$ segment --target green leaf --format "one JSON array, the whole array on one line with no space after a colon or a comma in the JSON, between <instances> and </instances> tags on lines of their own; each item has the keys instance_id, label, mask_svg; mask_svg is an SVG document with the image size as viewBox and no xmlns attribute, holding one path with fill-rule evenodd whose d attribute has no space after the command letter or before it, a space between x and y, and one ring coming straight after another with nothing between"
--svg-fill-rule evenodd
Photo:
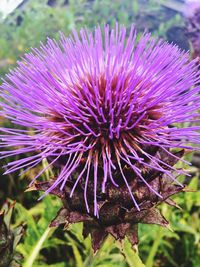
<instances>
[{"instance_id":1,"label":"green leaf","mask_svg":"<svg viewBox=\"0 0 200 267\"><path fill-rule=\"evenodd\" d=\"M44 232L37 242L33 248L30 252L29 256L26 259L23 265L23 267L32 267L39 253L43 246L43 244L48 237L49 236L53 234L51 233L53 233L55 229L54 228L50 228L48 227Z\"/></svg>"}]
</instances>

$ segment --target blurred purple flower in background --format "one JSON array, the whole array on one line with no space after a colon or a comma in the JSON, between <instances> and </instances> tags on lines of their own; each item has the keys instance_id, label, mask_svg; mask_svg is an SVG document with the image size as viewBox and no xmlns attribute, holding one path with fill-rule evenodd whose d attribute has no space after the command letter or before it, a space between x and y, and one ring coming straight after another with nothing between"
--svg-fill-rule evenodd
<instances>
[{"instance_id":1,"label":"blurred purple flower in background","mask_svg":"<svg viewBox=\"0 0 200 267\"><path fill-rule=\"evenodd\" d=\"M198 1L192 0L190 1L186 1L185 9L184 14L185 15L187 20L185 21L187 22L186 26L187 34L191 44L191 48L192 56L193 58L200 57L200 2Z\"/></svg>"},{"instance_id":2,"label":"blurred purple flower in background","mask_svg":"<svg viewBox=\"0 0 200 267\"><path fill-rule=\"evenodd\" d=\"M196 10L200 8L200 4L199 0L187 0L185 1L185 5L184 14L188 17L193 16L196 11Z\"/></svg>"},{"instance_id":3,"label":"blurred purple flower in background","mask_svg":"<svg viewBox=\"0 0 200 267\"><path fill-rule=\"evenodd\" d=\"M35 178L33 183L49 166L59 170L59 174L49 182L38 185L37 188L58 195L65 200L65 219L70 222L87 221L85 234L100 225L101 239L96 232L92 234L95 241L94 248L97 249L107 233L112 233L115 238L123 238L125 234L132 236L132 244L137 242L130 227L135 223L141 222L165 225L168 223L152 208L157 203L164 201L171 195L182 190L183 186L176 180L177 176L186 172L172 166L183 156L184 149L195 150L200 142L199 133L200 126L195 126L200 119L198 111L200 103L199 71L195 61L189 61L189 54L181 51L178 47L152 37L146 32L139 38L132 26L128 37L125 28L116 26L115 30L106 25L102 31L99 26L92 34L83 28L79 34L75 31L68 39L62 34L59 42L49 39L46 44L24 56L16 68L7 75L1 86L2 108L1 114L19 128L0 128L3 133L1 147L14 147L10 150L1 152L2 157L31 153L28 157L18 159L7 164L7 174L22 168L24 172L37 165L46 157L49 163ZM116 229L116 225L122 227Z\"/></svg>"}]
</instances>

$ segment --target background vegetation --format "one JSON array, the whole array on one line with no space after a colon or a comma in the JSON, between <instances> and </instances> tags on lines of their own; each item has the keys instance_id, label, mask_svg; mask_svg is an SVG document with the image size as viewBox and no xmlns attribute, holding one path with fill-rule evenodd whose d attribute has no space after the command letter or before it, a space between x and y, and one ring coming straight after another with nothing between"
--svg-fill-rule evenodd
<instances>
[{"instance_id":1,"label":"background vegetation","mask_svg":"<svg viewBox=\"0 0 200 267\"><path fill-rule=\"evenodd\" d=\"M182 48L188 50L189 44L185 31L184 19L175 11L159 6L156 1L152 0L147 1L143 0L137 1L121 0L111 1L107 0L97 1L71 0L67 1L61 0L28 0L4 20L0 21L0 74L2 78L9 69L14 67L18 59L32 47L39 47L40 41L45 42L46 37L59 38L59 30L69 35L72 29L86 26L91 29L98 24L108 23L114 25L116 20L129 28L133 22L136 26L139 32L146 28L154 34L176 43ZM134 259L134 252L130 249L130 245L126 239L123 246L115 241L110 237L106 240L101 250L95 255L92 254L90 237L84 240L81 232L82 224L73 225L65 231L60 228L51 228L47 227L62 204L56 197L48 196L38 203L39 192L24 192L29 182L34 176L38 169L34 169L22 177L17 173L5 176L1 175L0 182L0 208L7 199L16 200L15 211L12 220L12 229L24 223L25 233L16 249L23 256L22 267L40 266L69 267L98 267L120 267L135 266ZM173 198L182 209L169 207L164 204L160 207L164 215L171 222L171 230L147 225L140 225L140 233L139 254L146 267L200 267L200 231L199 227L200 205L200 192L198 192L200 160L197 155L187 154L187 160L194 162L193 167L187 167L188 172L193 176L188 181L183 177L179 178L187 183L189 188L198 191L191 193L182 193ZM1 124L7 127L12 126L5 119L1 118ZM51 169L40 178L46 180L51 174ZM4 166L7 160L2 159L0 164ZM44 160L43 165L48 163ZM5 170L1 169L1 174ZM9 161L14 160L10 157Z\"/></svg>"}]
</instances>

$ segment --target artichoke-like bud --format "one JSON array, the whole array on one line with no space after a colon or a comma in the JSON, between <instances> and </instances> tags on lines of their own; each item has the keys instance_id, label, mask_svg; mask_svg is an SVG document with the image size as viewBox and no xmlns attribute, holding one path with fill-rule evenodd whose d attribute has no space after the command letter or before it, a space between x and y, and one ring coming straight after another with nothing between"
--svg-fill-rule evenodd
<instances>
[{"instance_id":1,"label":"artichoke-like bud","mask_svg":"<svg viewBox=\"0 0 200 267\"><path fill-rule=\"evenodd\" d=\"M137 242L136 229L137 222L155 223L167 226L166 221L154 207L163 200L172 203L167 197L184 188L175 177L186 173L173 165L179 160L184 161L182 157L183 149L198 150L200 141L199 126L193 124L200 121L198 110L200 106L200 77L196 60L190 61L189 54L182 51L176 46L153 37L148 33L143 33L139 38L133 26L127 36L126 29L116 24L115 29L97 27L93 34L83 28L78 34L75 30L69 39L62 35L60 41L50 40L39 48L24 56L22 62L18 62L18 67L9 73L1 86L1 113L15 124L20 125L21 129L1 127L3 133L1 147L13 147L8 151L1 151L2 157L22 154L20 158L7 164L6 174L21 169L25 172L39 164L45 157L49 163L36 176L32 183L51 166L55 172L55 179L45 184L45 194L57 192L63 199L64 207L56 221L69 222L84 221L84 235L90 232L93 237L95 250L99 247L106 234L110 233L118 239L122 239L126 234L131 239L133 244Z\"/></svg>"},{"instance_id":2,"label":"artichoke-like bud","mask_svg":"<svg viewBox=\"0 0 200 267\"><path fill-rule=\"evenodd\" d=\"M11 219L15 203L6 202L3 207L1 212L0 213L0 267L4 267L19 266L18 261L20 261L21 257L21 255L15 251L15 249L21 238L23 234L24 230L23 226L20 226L16 228L12 229L11 224Z\"/></svg>"},{"instance_id":3,"label":"artichoke-like bud","mask_svg":"<svg viewBox=\"0 0 200 267\"><path fill-rule=\"evenodd\" d=\"M176 207L176 203L169 197L185 189L181 186L173 183L166 175L159 171L148 168L142 170L150 186L162 195L162 199L157 196L143 183L137 180L131 178L132 174L130 170L124 167L124 172L130 177L130 181L129 185L140 208L139 212L132 204L132 199L126 186L122 183L119 189L117 188L110 183L107 187L107 190L103 193L99 189L97 195L97 203L99 211L99 218L95 217L93 211L93 185L89 183L88 190L88 196L90 213L87 212L84 202L84 181L81 182L72 196L73 197L69 197L73 187L73 181L68 181L65 186L62 192L58 189L54 189L50 192L62 200L63 206L59 211L55 219L51 222L51 226L55 226L64 225L66 227L70 224L78 222L83 222L83 234L86 238L87 234L91 234L93 250L95 251L100 248L102 243L108 234L111 234L116 240L120 240L127 236L133 246L138 243L138 236L137 231L138 227L138 223L152 224L156 224L164 227L168 227L168 222L162 215L157 207L157 205L163 202ZM159 149L153 152L154 156L161 159L167 166L172 166L177 163L178 159L183 155L184 151L182 150L173 154L176 158ZM36 183L27 190L38 190L45 191L54 184L54 179L50 180L52 181ZM120 177L118 177L118 181L120 184Z\"/></svg>"}]
</instances>

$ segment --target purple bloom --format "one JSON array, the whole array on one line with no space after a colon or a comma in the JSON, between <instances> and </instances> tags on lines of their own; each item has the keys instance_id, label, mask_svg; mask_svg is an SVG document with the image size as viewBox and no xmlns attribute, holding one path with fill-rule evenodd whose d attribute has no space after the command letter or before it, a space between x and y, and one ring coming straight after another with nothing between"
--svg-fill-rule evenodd
<instances>
[{"instance_id":1,"label":"purple bloom","mask_svg":"<svg viewBox=\"0 0 200 267\"><path fill-rule=\"evenodd\" d=\"M99 27L92 33L82 29L79 34L75 31L68 39L62 34L59 42L50 39L38 49L32 49L31 53L25 55L14 70L10 71L1 85L2 109L1 114L20 128L2 128L2 142L1 147L12 147L12 150L1 152L2 157L30 153L28 157L8 163L6 174L24 168L23 172L39 164L44 158L48 159L49 164L35 177L34 181L50 166L60 169L59 174L45 193L58 189L64 190L66 183L72 184L69 197L72 197L78 187L82 186L86 211L99 217L99 208L101 204L101 195L106 193L111 187L118 191L124 184L132 200L132 204L137 210L141 210L133 185L134 181L141 184L160 199L164 198L160 191L150 182L154 179L151 173L155 172L164 175L177 183L176 176L185 173L163 159L162 153L176 161L181 157L172 152L174 148L185 149L197 149L200 142L199 133L200 126L194 126L200 121L199 116L200 101L199 72L195 61L189 61L189 54L182 51L175 45L171 45L166 42L152 37L147 33L143 33L139 40L133 26L127 38L125 27L111 29L105 25L103 32Z\"/></svg>"},{"instance_id":2,"label":"purple bloom","mask_svg":"<svg viewBox=\"0 0 200 267\"><path fill-rule=\"evenodd\" d=\"M185 3L183 11L183 14L188 17L192 17L200 7L200 5L199 0L186 0Z\"/></svg>"},{"instance_id":3,"label":"purple bloom","mask_svg":"<svg viewBox=\"0 0 200 267\"><path fill-rule=\"evenodd\" d=\"M200 56L200 13L200 2L198 1L187 1L187 3L185 7L185 11L184 14L186 18L186 29L187 35L191 45L192 56L193 58L198 57Z\"/></svg>"}]
</instances>

